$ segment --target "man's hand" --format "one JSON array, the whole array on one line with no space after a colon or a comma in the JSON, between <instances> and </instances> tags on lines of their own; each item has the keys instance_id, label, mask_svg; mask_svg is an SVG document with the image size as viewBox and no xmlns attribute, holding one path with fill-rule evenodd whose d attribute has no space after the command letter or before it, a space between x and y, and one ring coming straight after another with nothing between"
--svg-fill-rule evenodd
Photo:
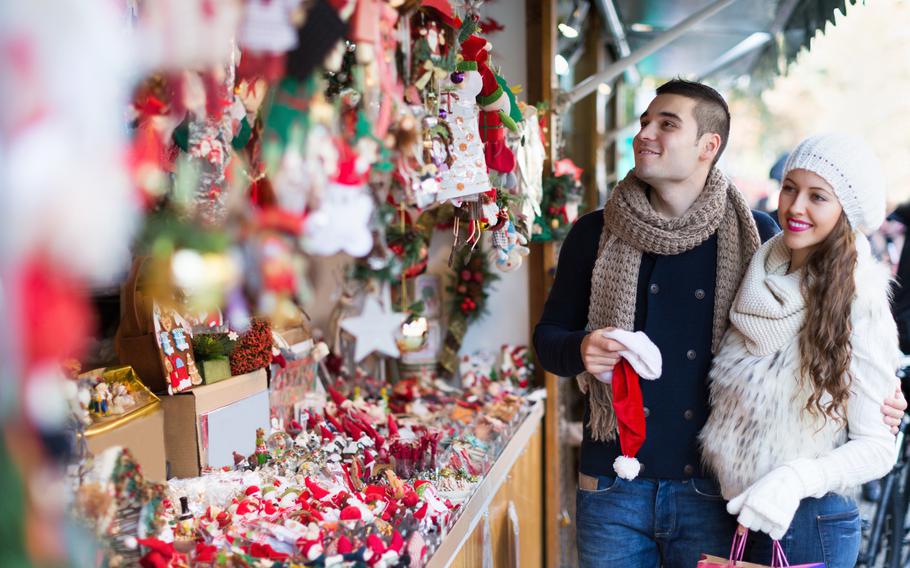
<instances>
[{"instance_id":1,"label":"man's hand","mask_svg":"<svg viewBox=\"0 0 910 568\"><path fill-rule=\"evenodd\" d=\"M626 348L620 342L603 337L601 332L611 330L615 328L604 328L590 332L583 340L581 346L581 353L586 371L598 378L602 373L611 371L620 358L619 352Z\"/></svg>"},{"instance_id":2,"label":"man's hand","mask_svg":"<svg viewBox=\"0 0 910 568\"><path fill-rule=\"evenodd\" d=\"M884 422L891 427L891 432L896 435L899 429L900 424L908 405L907 401L904 397L899 386L894 393L893 397L886 399L881 407ZM584 354L584 342L582 345L582 351Z\"/></svg>"}]
</instances>

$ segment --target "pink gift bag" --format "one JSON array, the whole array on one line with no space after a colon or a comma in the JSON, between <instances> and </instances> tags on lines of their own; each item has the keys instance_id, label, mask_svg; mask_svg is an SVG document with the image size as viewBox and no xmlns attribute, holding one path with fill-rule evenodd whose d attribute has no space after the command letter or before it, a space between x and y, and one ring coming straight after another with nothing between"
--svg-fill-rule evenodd
<instances>
[{"instance_id":1,"label":"pink gift bag","mask_svg":"<svg viewBox=\"0 0 910 568\"><path fill-rule=\"evenodd\" d=\"M773 541L773 552L770 566L742 561L744 553L748 531L741 526L735 533L729 558L725 559L720 557L703 554L697 565L697 568L811 568L826 568L824 563L815 563L796 565L789 564L778 541Z\"/></svg>"}]
</instances>

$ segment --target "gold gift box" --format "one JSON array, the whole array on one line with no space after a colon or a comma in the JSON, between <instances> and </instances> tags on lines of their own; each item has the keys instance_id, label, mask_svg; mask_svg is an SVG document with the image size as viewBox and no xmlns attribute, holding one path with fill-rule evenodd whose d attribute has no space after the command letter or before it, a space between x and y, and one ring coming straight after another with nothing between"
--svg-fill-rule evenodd
<instances>
[{"instance_id":1,"label":"gold gift box","mask_svg":"<svg viewBox=\"0 0 910 568\"><path fill-rule=\"evenodd\" d=\"M89 438L120 427L134 420L152 414L161 407L160 399L143 384L131 366L106 368L101 374L101 378L110 385L117 383L125 383L136 402L135 407L126 413L102 417L92 416L94 423L85 429L85 436Z\"/></svg>"}]
</instances>

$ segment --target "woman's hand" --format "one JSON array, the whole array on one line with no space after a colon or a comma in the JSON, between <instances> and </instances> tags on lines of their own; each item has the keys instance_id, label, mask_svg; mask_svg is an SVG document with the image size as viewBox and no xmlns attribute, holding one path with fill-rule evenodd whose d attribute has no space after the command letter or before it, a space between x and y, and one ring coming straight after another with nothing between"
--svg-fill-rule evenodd
<instances>
[{"instance_id":1,"label":"woman's hand","mask_svg":"<svg viewBox=\"0 0 910 568\"><path fill-rule=\"evenodd\" d=\"M892 434L897 434L903 417L908 405L907 401L904 397L899 386L895 392L893 397L885 400L881 407L881 411L883 415L883 421L891 427Z\"/></svg>"}]
</instances>

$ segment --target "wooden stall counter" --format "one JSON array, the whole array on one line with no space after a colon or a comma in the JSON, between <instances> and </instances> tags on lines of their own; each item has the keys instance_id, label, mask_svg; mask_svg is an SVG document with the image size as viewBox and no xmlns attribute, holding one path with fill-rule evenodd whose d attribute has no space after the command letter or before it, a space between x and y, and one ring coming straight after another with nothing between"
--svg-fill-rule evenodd
<instances>
[{"instance_id":1,"label":"wooden stall counter","mask_svg":"<svg viewBox=\"0 0 910 568\"><path fill-rule=\"evenodd\" d=\"M544 401L538 401L533 406L470 499L465 502L460 515L427 564L428 568L492 566L533 568L543 566L544 519L543 494L543 429Z\"/></svg>"}]
</instances>

